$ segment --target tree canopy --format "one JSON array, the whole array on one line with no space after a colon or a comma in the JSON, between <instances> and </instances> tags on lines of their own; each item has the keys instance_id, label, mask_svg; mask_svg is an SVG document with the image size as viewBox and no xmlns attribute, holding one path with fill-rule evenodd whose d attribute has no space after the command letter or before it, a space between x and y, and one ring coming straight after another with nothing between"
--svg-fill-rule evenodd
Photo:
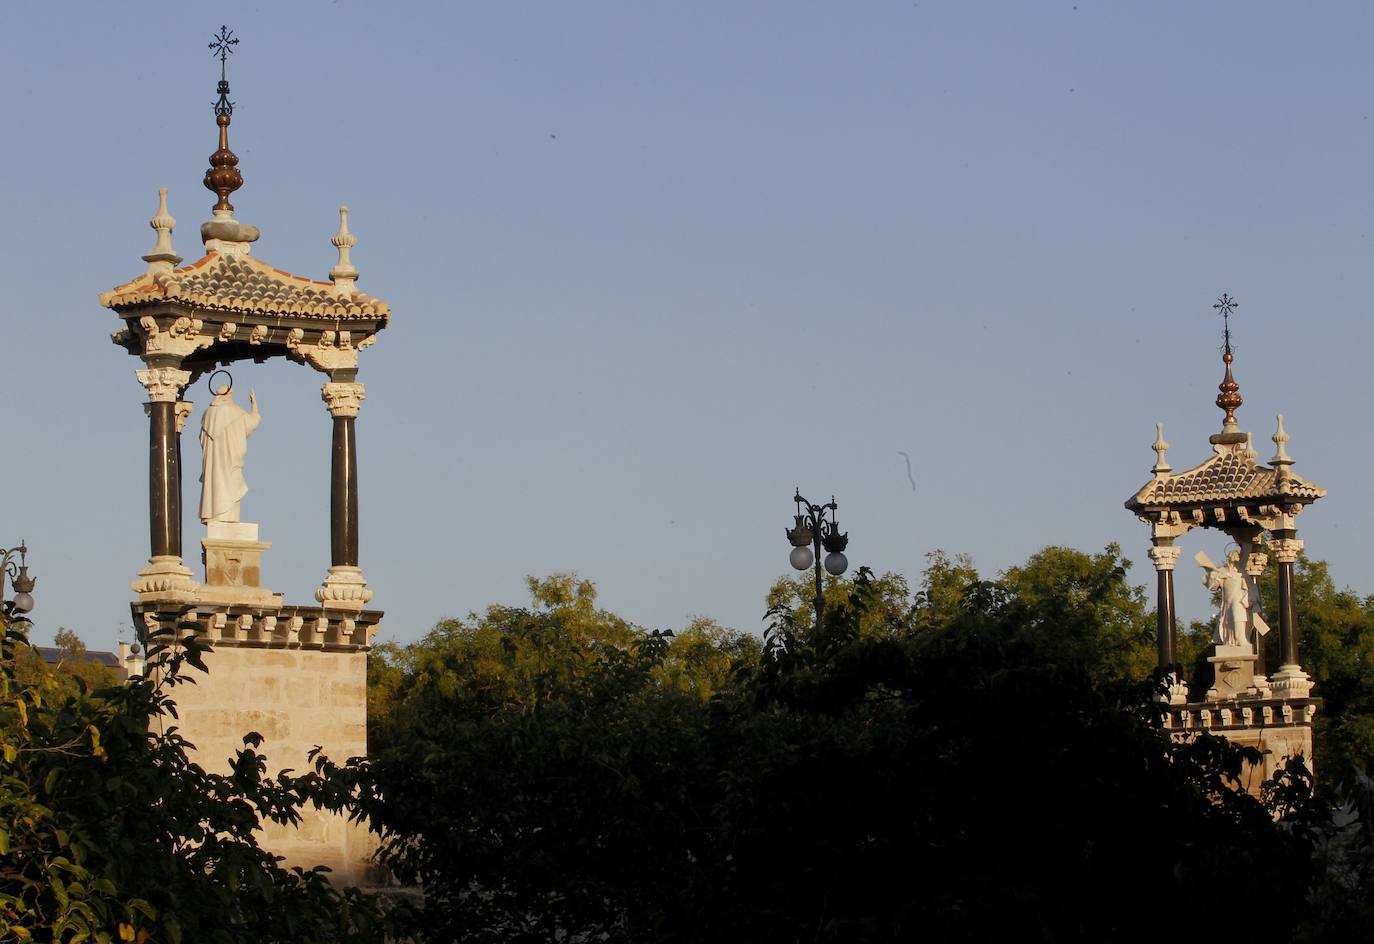
<instances>
[{"instance_id":1,"label":"tree canopy","mask_svg":"<svg viewBox=\"0 0 1374 944\"><path fill-rule=\"evenodd\" d=\"M531 582L531 603L442 623L420 642L377 654L386 709L374 722L371 811L386 838L381 855L403 881L424 885L427 904L418 934L428 940L794 941L1005 940L1110 940L1131 936L1153 914L1163 928L1215 921L1220 894L1234 914L1263 914L1272 932L1323 940L1312 902L1328 900L1327 917L1349 907L1370 873L1360 865L1370 820L1350 813L1344 834L1300 765L1289 768L1264 802L1236 789L1243 763L1258 756L1208 734L1180 744L1163 732L1152 696L1153 618L1116 547L1097 554L1050 547L993 580L982 579L969 559L933 554L919 588L862 570L852 579L828 581L825 625L812 625L808 580L780 581L772 590L766 641L713 627L674 635L644 630L596 608L593 587L570 577Z\"/></svg>"}]
</instances>

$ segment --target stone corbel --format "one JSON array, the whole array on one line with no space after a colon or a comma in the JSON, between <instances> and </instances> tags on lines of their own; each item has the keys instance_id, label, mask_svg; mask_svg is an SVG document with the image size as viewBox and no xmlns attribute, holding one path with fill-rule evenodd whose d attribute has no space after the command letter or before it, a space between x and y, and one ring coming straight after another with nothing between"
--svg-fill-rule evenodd
<instances>
[{"instance_id":1,"label":"stone corbel","mask_svg":"<svg viewBox=\"0 0 1374 944\"><path fill-rule=\"evenodd\" d=\"M209 347L215 339L209 336L202 337L200 333L203 326L202 320L183 316L177 318L164 331L160 328L155 318L151 316L144 316L138 321L144 332L143 353L147 355L156 354L172 355L178 358L184 358L199 349Z\"/></svg>"},{"instance_id":2,"label":"stone corbel","mask_svg":"<svg viewBox=\"0 0 1374 944\"><path fill-rule=\"evenodd\" d=\"M304 330L294 327L287 334L286 345L290 354L320 371L331 374L339 369L357 368L359 352L375 343L375 334L363 339L355 345L350 331L325 330L314 343L305 343Z\"/></svg>"},{"instance_id":3,"label":"stone corbel","mask_svg":"<svg viewBox=\"0 0 1374 944\"><path fill-rule=\"evenodd\" d=\"M1185 522L1177 512L1161 514L1157 519L1148 522L1151 527L1151 537L1156 540L1175 539L1185 534L1196 526L1192 521Z\"/></svg>"},{"instance_id":4,"label":"stone corbel","mask_svg":"<svg viewBox=\"0 0 1374 944\"><path fill-rule=\"evenodd\" d=\"M237 333L238 325L232 322L226 322L221 327L218 336L218 341L231 341Z\"/></svg>"},{"instance_id":5,"label":"stone corbel","mask_svg":"<svg viewBox=\"0 0 1374 944\"><path fill-rule=\"evenodd\" d=\"M190 381L192 375L189 371L168 367L157 367L134 371L138 382L147 389L151 402L175 402L179 400L180 394Z\"/></svg>"},{"instance_id":6,"label":"stone corbel","mask_svg":"<svg viewBox=\"0 0 1374 944\"><path fill-rule=\"evenodd\" d=\"M322 400L326 403L328 411L332 417L356 417L359 413L361 401L365 398L365 388L363 383L344 383L328 382L322 386Z\"/></svg>"},{"instance_id":7,"label":"stone corbel","mask_svg":"<svg viewBox=\"0 0 1374 944\"><path fill-rule=\"evenodd\" d=\"M1266 568L1268 560L1268 554L1252 551L1247 557L1245 567L1247 575L1257 578L1263 575Z\"/></svg>"}]
</instances>

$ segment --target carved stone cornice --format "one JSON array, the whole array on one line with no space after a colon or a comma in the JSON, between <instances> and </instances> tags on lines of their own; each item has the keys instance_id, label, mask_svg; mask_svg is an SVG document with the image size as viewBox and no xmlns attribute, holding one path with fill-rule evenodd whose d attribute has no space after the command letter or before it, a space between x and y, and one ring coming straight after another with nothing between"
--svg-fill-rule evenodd
<instances>
[{"instance_id":1,"label":"carved stone cornice","mask_svg":"<svg viewBox=\"0 0 1374 944\"><path fill-rule=\"evenodd\" d=\"M1182 548L1172 545L1152 545L1148 552L1157 571L1169 571L1174 569Z\"/></svg>"},{"instance_id":2,"label":"carved stone cornice","mask_svg":"<svg viewBox=\"0 0 1374 944\"><path fill-rule=\"evenodd\" d=\"M372 610L341 610L281 604L251 605L204 601L193 595L187 600L194 605L169 605L164 601L142 600L131 605L137 624L142 627L142 642L169 642L185 634L188 624L194 624L193 634L216 648L254 648L319 650L337 652L367 652L377 632L383 613Z\"/></svg>"},{"instance_id":3,"label":"carved stone cornice","mask_svg":"<svg viewBox=\"0 0 1374 944\"><path fill-rule=\"evenodd\" d=\"M138 382L146 388L151 402L175 402L179 400L181 392L190 381L192 372L170 367L156 367L134 371Z\"/></svg>"},{"instance_id":4,"label":"carved stone cornice","mask_svg":"<svg viewBox=\"0 0 1374 944\"><path fill-rule=\"evenodd\" d=\"M328 382L322 386L322 397L332 417L356 417L359 413L361 401L365 398L365 388L363 383Z\"/></svg>"}]
</instances>

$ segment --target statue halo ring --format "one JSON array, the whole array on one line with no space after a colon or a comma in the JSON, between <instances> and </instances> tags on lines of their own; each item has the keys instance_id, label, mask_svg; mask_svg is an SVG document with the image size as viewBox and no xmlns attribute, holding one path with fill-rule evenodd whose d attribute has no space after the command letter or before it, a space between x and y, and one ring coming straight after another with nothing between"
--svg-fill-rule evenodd
<instances>
[{"instance_id":1,"label":"statue halo ring","mask_svg":"<svg viewBox=\"0 0 1374 944\"><path fill-rule=\"evenodd\" d=\"M215 383L215 378L222 374L228 379L228 388L223 392L227 393L231 392L233 388L233 379L232 375L228 370L222 369L218 369L212 373L208 381L209 389L212 395L218 395Z\"/></svg>"}]
</instances>

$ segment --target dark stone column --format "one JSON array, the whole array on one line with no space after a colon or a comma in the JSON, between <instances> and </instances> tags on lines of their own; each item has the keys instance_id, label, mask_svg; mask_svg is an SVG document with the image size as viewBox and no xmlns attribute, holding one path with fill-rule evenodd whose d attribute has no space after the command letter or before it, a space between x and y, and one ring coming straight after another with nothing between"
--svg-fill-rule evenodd
<instances>
[{"instance_id":1,"label":"dark stone column","mask_svg":"<svg viewBox=\"0 0 1374 944\"><path fill-rule=\"evenodd\" d=\"M1278 596L1280 640L1280 665L1299 665L1295 599L1294 570L1294 560L1281 558L1278 567Z\"/></svg>"},{"instance_id":2,"label":"dark stone column","mask_svg":"<svg viewBox=\"0 0 1374 944\"><path fill-rule=\"evenodd\" d=\"M1173 576L1174 567L1180 552L1170 539L1168 543L1157 543L1152 546L1149 553L1157 571L1157 650L1159 667L1168 668L1176 664L1176 623Z\"/></svg>"},{"instance_id":3,"label":"dark stone column","mask_svg":"<svg viewBox=\"0 0 1374 944\"><path fill-rule=\"evenodd\" d=\"M359 553L357 470L354 415L340 415L336 413L333 418L331 480L331 565L336 566L358 566Z\"/></svg>"},{"instance_id":4,"label":"dark stone column","mask_svg":"<svg viewBox=\"0 0 1374 944\"><path fill-rule=\"evenodd\" d=\"M1157 570L1157 637L1158 663L1160 667L1172 666L1176 661L1176 632L1174 603L1173 570Z\"/></svg>"},{"instance_id":5,"label":"dark stone column","mask_svg":"<svg viewBox=\"0 0 1374 944\"><path fill-rule=\"evenodd\" d=\"M333 419L331 466L331 566L357 568L359 562L358 494L355 421L364 395L364 385L353 381L351 371L348 381L332 381L323 385L322 396Z\"/></svg>"},{"instance_id":6,"label":"dark stone column","mask_svg":"<svg viewBox=\"0 0 1374 944\"><path fill-rule=\"evenodd\" d=\"M150 556L155 557L182 557L181 527L179 449L175 418L175 403L171 401L154 401L147 404L150 421L149 466L150 543Z\"/></svg>"}]
</instances>

